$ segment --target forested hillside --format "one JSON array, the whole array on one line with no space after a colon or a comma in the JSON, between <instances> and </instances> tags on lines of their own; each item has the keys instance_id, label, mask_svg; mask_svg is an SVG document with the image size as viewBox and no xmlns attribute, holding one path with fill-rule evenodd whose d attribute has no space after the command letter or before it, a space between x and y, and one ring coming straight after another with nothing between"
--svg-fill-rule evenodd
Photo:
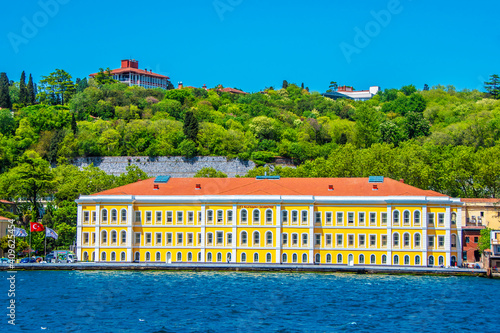
<instances>
[{"instance_id":1,"label":"forested hillside","mask_svg":"<svg viewBox=\"0 0 500 333\"><path fill-rule=\"evenodd\" d=\"M96 79L71 81L70 75L58 69L38 84L8 81L4 73L0 81L0 136L0 198L16 200L31 194L19 192L19 185L27 173L22 169L34 164L44 168L50 186L40 186L35 202L43 196L54 195L58 207L75 206L71 203L79 194L116 186L127 182L110 180L97 187L88 177L99 172L93 169L79 171L68 164L76 156L112 156L213 155L253 160L262 166L279 156L293 159L297 169L277 167L275 171L261 168L251 172L249 176L266 171L288 177L353 177L380 175L403 180L409 184L459 197L490 197L500 195L500 101L497 94L474 91L456 91L453 86L439 86L417 90L412 84L398 89L385 89L368 102L360 102L344 99L334 101L315 92L311 93L295 84L287 84L281 89L267 88L263 91L245 95L222 92L220 87L208 90L192 88L166 90L131 87L115 82L103 71ZM146 176L134 169L128 180L133 181ZM68 193L60 194L71 182L80 184ZM49 163L59 166L51 170Z\"/></svg>"}]
</instances>

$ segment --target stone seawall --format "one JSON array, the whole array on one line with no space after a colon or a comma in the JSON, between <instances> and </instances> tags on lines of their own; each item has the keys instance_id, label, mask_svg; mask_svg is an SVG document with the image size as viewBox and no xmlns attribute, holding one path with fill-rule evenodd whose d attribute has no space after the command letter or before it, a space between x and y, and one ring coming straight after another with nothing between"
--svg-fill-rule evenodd
<instances>
[{"instance_id":1,"label":"stone seawall","mask_svg":"<svg viewBox=\"0 0 500 333\"><path fill-rule=\"evenodd\" d=\"M196 157L189 159L182 157L152 157L136 156L132 157L83 157L74 159L72 164L81 169L92 164L109 174L115 175L119 175L126 172L126 167L130 165L136 165L151 177L162 175L169 175L176 178L185 177L193 177L201 168L211 167L228 175L228 177L243 176L257 165L252 161L246 161L238 159L233 159L229 160L224 157Z\"/></svg>"}]
</instances>

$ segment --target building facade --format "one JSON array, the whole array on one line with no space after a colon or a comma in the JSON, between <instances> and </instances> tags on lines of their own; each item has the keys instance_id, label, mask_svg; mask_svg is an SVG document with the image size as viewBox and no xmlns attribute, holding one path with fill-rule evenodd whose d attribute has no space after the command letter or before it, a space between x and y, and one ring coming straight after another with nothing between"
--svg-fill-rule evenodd
<instances>
[{"instance_id":1,"label":"building facade","mask_svg":"<svg viewBox=\"0 0 500 333\"><path fill-rule=\"evenodd\" d=\"M112 70L111 72L113 79L130 86L140 86L146 88L158 88L167 89L169 82L169 78L170 77L154 73L150 70L144 69L145 70L139 69L139 65L138 61L129 59L130 60L121 60L121 68ZM90 77L94 77L99 73L90 74Z\"/></svg>"},{"instance_id":2,"label":"building facade","mask_svg":"<svg viewBox=\"0 0 500 333\"><path fill-rule=\"evenodd\" d=\"M288 178L270 177L214 179L157 177L78 199L77 244L78 258L85 261L156 262L184 262L201 263L210 262L253 263L374 265L448 266L461 263L461 218L461 201L432 191L422 190L391 179L381 177L359 178Z\"/></svg>"},{"instance_id":3,"label":"building facade","mask_svg":"<svg viewBox=\"0 0 500 333\"><path fill-rule=\"evenodd\" d=\"M485 226L493 229L500 230L500 199L496 198L463 198L460 200L464 203L462 221L462 225L473 226Z\"/></svg>"}]
</instances>

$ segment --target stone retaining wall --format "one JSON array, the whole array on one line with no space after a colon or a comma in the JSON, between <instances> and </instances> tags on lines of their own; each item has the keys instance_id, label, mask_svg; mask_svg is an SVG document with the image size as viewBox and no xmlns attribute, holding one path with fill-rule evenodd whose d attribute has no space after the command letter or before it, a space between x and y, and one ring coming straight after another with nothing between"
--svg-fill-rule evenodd
<instances>
[{"instance_id":1,"label":"stone retaining wall","mask_svg":"<svg viewBox=\"0 0 500 333\"><path fill-rule=\"evenodd\" d=\"M189 159L177 156L173 157L153 157L135 156L133 157L83 157L74 159L73 164L81 169L92 164L109 174L115 175L119 175L126 172L126 167L130 165L136 165L150 176L153 177L161 175L169 175L176 178L185 177L193 177L197 171L203 168L210 167L222 172L228 175L228 177L234 177L237 175L243 176L257 165L252 161L246 161L238 159L233 159L229 160L224 157L196 157Z\"/></svg>"}]
</instances>

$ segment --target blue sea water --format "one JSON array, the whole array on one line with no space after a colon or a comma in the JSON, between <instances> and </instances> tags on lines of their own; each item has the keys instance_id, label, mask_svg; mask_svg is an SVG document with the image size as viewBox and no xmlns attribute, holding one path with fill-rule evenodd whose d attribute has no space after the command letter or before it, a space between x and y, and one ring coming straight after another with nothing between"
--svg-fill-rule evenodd
<instances>
[{"instance_id":1,"label":"blue sea water","mask_svg":"<svg viewBox=\"0 0 500 333\"><path fill-rule=\"evenodd\" d=\"M186 272L122 272L51 271L47 272L16 272L16 327L7 324L8 286L6 279L2 278L1 288L2 315L1 332L25 331L30 332L499 332L498 302L500 293L500 281L473 277L392 276L378 275L324 274L300 273ZM2 276L7 277L7 273L2 271Z\"/></svg>"}]
</instances>

